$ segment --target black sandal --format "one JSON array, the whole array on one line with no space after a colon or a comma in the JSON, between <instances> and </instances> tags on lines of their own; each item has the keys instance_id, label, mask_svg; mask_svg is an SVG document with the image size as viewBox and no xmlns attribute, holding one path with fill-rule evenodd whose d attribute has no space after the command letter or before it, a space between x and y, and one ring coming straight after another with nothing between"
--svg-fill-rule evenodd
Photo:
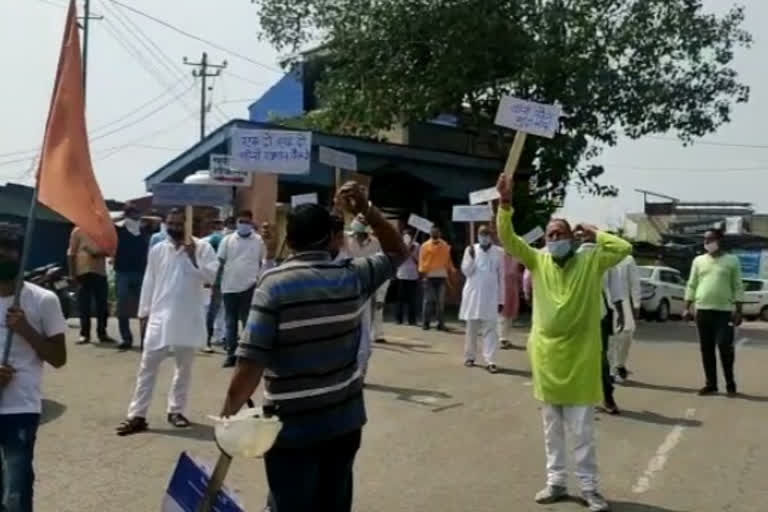
<instances>
[{"instance_id":1,"label":"black sandal","mask_svg":"<svg viewBox=\"0 0 768 512\"><path fill-rule=\"evenodd\" d=\"M134 434L148 430L148 424L145 418L139 417L135 417L133 418L128 418L121 423L116 429L117 436L125 436Z\"/></svg>"},{"instance_id":2,"label":"black sandal","mask_svg":"<svg viewBox=\"0 0 768 512\"><path fill-rule=\"evenodd\" d=\"M167 421L172 425L177 428L187 428L191 426L190 422L183 414L179 413L169 413L167 417Z\"/></svg>"}]
</instances>

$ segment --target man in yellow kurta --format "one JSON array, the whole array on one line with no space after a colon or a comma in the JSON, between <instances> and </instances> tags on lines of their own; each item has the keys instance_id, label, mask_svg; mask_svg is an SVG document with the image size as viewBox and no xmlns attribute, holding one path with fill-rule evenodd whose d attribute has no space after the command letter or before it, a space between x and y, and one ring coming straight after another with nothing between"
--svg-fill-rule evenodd
<instances>
[{"instance_id":1,"label":"man in yellow kurta","mask_svg":"<svg viewBox=\"0 0 768 512\"><path fill-rule=\"evenodd\" d=\"M632 246L624 240L584 225L577 226L576 231L582 231L588 240L596 242L594 250L575 253L573 241L574 232L564 219L551 220L546 231L547 251L536 251L516 234L512 223L511 188L503 175L498 184L501 202L497 218L498 235L507 253L520 260L530 270L533 280L533 318L528 347L531 362L535 397L542 402L547 466L547 487L537 494L536 501L542 504L552 503L567 497L567 453L565 443L566 426L572 435L577 477L584 497L592 512L609 511L608 502L599 494L594 436L594 406L602 400L601 369L601 333L600 329L602 280L605 272L631 253Z\"/></svg>"}]
</instances>

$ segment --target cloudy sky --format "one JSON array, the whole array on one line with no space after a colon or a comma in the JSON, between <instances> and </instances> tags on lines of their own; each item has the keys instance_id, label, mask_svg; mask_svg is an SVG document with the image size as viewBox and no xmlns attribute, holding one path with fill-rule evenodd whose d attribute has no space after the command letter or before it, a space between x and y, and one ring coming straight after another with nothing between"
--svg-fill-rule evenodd
<instances>
[{"instance_id":1,"label":"cloudy sky","mask_svg":"<svg viewBox=\"0 0 768 512\"><path fill-rule=\"evenodd\" d=\"M105 18L92 23L88 88L88 117L96 173L106 197L124 199L144 194L142 178L198 140L199 88L182 58L198 61L205 50L213 64L227 59L228 67L214 83L209 130L234 117L247 118L247 103L261 94L280 76L275 50L259 40L256 9L249 0L214 2L207 0L120 0L208 42L201 42L135 14L109 0L91 0L93 13ZM567 216L604 225L618 225L626 212L641 210L642 198L633 189L645 188L688 200L734 200L754 202L758 209L768 213L768 143L761 128L768 115L768 78L763 59L768 49L768 29L759 27L768 16L768 3L764 0L741 0L747 9L746 27L756 39L751 50L739 53L735 66L752 91L750 104L737 107L731 123L689 149L665 135L636 141L625 141L605 152L602 162L608 167L602 181L620 188L619 198L600 199L571 192L564 210ZM0 46L3 50L4 77L0 82L0 111L3 121L0 131L0 181L29 182L30 161L40 143L55 70L66 6L65 0L1 0L0 5ZM709 0L705 2L714 11L723 11L734 2L727 0Z\"/></svg>"}]
</instances>

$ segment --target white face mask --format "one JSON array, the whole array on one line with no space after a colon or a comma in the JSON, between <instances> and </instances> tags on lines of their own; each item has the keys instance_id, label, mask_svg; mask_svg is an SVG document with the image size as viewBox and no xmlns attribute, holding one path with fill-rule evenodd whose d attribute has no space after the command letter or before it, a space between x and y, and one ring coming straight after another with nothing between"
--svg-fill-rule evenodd
<instances>
[{"instance_id":1,"label":"white face mask","mask_svg":"<svg viewBox=\"0 0 768 512\"><path fill-rule=\"evenodd\" d=\"M411 235L407 234L404 234L403 236L403 240L406 245L410 245L412 243L412 239Z\"/></svg>"},{"instance_id":2,"label":"white face mask","mask_svg":"<svg viewBox=\"0 0 768 512\"><path fill-rule=\"evenodd\" d=\"M483 247L487 247L491 245L491 239L489 235L478 235L478 240L479 244Z\"/></svg>"},{"instance_id":3,"label":"white face mask","mask_svg":"<svg viewBox=\"0 0 768 512\"><path fill-rule=\"evenodd\" d=\"M704 247L707 253L711 254L716 253L719 249L719 243L715 241L716 242L709 242L704 244Z\"/></svg>"},{"instance_id":4,"label":"white face mask","mask_svg":"<svg viewBox=\"0 0 768 512\"><path fill-rule=\"evenodd\" d=\"M127 231L137 237L140 233L140 222L141 221L129 218L124 219L124 225Z\"/></svg>"}]
</instances>

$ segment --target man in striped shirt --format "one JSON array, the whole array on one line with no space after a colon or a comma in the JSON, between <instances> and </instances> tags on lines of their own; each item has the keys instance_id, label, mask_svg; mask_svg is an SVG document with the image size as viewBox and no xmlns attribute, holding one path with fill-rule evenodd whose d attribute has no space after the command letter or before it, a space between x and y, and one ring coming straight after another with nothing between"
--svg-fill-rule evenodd
<instances>
[{"instance_id":1,"label":"man in striped shirt","mask_svg":"<svg viewBox=\"0 0 768 512\"><path fill-rule=\"evenodd\" d=\"M295 254L280 266L265 273L255 292L248 324L249 335L239 344L237 365L221 416L230 416L239 410L264 378L265 406L272 408L284 424L273 448L264 457L270 493L270 507L276 512L303 512L314 510L346 512L351 510L354 457L360 445L362 428L366 421L362 376L357 357L361 331L361 317L371 295L390 278L409 253L397 231L367 199L364 189L354 183L348 183L337 193L336 204L352 215L363 214L381 243L383 253L367 257L333 262L331 253L333 249L331 214L318 205L301 205L288 215L286 241Z\"/></svg>"}]
</instances>

